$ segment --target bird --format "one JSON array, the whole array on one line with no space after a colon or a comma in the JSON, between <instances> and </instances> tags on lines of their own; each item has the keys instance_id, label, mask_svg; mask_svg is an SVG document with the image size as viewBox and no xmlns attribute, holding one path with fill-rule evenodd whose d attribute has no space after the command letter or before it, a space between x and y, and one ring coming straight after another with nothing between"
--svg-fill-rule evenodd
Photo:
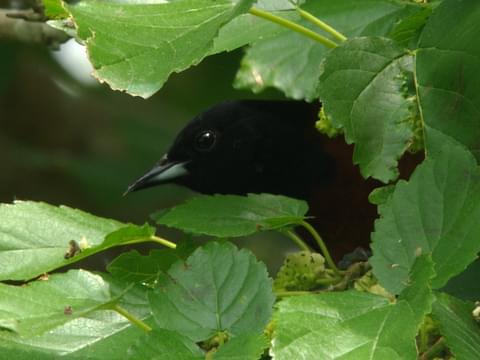
<instances>
[{"instance_id":1,"label":"bird","mask_svg":"<svg viewBox=\"0 0 480 360\"><path fill-rule=\"evenodd\" d=\"M235 100L216 104L193 118L178 134L169 149L151 169L128 187L126 193L132 192L167 183L181 185L203 194L226 194L245 195L251 193L266 193L283 195L308 201L310 221L328 244L334 258L339 259L358 248L369 248L370 237L377 214L377 208L368 201L368 195L375 187L382 186L380 182L362 177L358 168L352 162L353 146L346 144L341 136L331 139L321 133L314 127L322 104L287 100ZM403 176L408 176L421 159L408 159Z\"/></svg>"},{"instance_id":2,"label":"bird","mask_svg":"<svg viewBox=\"0 0 480 360\"><path fill-rule=\"evenodd\" d=\"M321 149L321 135L316 131L312 134L316 141L305 141L317 115L319 109L306 102L245 100L225 102L215 105L197 116L179 133L169 150L153 168L128 187L127 193L166 183L175 183L204 194L229 194L244 195L250 193L267 193L283 195L303 199L307 198L312 188L316 184L329 181L333 172L333 159Z\"/></svg>"}]
</instances>

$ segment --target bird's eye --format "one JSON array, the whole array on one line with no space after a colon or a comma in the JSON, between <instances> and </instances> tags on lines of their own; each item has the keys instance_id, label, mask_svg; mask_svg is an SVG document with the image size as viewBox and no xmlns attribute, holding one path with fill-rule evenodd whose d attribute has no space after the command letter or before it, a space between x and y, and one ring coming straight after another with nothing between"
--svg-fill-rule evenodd
<instances>
[{"instance_id":1,"label":"bird's eye","mask_svg":"<svg viewBox=\"0 0 480 360\"><path fill-rule=\"evenodd\" d=\"M210 130L206 130L198 134L195 138L195 140L194 145L196 150L201 151L207 151L211 150L214 146L216 141L216 134L214 131Z\"/></svg>"}]
</instances>

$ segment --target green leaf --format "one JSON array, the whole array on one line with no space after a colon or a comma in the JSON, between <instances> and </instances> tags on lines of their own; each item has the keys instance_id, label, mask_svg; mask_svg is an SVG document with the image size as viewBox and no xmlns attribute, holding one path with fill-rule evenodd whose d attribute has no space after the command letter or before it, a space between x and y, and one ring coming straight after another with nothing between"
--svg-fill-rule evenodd
<instances>
[{"instance_id":1,"label":"green leaf","mask_svg":"<svg viewBox=\"0 0 480 360\"><path fill-rule=\"evenodd\" d=\"M230 338L227 343L219 347L219 349L214 353L213 358L215 360L256 360L260 359L264 349L268 347L268 340L262 335L257 335L246 334Z\"/></svg>"},{"instance_id":2,"label":"green leaf","mask_svg":"<svg viewBox=\"0 0 480 360\"><path fill-rule=\"evenodd\" d=\"M64 19L68 17L69 15L65 10L62 5L62 4L61 0L42 0L42 1L44 8L45 15L50 19Z\"/></svg>"},{"instance_id":3,"label":"green leaf","mask_svg":"<svg viewBox=\"0 0 480 360\"><path fill-rule=\"evenodd\" d=\"M101 277L82 270L72 270L65 274L56 274L43 281L39 280L24 286L17 286L0 284L0 328L9 330L24 335L30 336L40 334L50 329L87 314L113 301L108 285Z\"/></svg>"},{"instance_id":4,"label":"green leaf","mask_svg":"<svg viewBox=\"0 0 480 360\"><path fill-rule=\"evenodd\" d=\"M379 280L381 285L394 294L398 294L408 284L408 275L419 254L432 254L436 276L432 282L432 287L436 289L444 285L450 278L464 270L477 257L476 255L480 250L480 221L480 171L473 156L461 146L448 146L435 159L429 158L416 168L409 181L398 181L394 192L384 205L379 207L381 218L375 222L375 230L372 235L373 245L373 256L370 260L375 275Z\"/></svg>"},{"instance_id":5,"label":"green leaf","mask_svg":"<svg viewBox=\"0 0 480 360\"><path fill-rule=\"evenodd\" d=\"M407 47L412 48L416 48L416 47L420 33L432 12L432 7L419 8L418 11L407 17L406 17L397 23L388 36L401 45Z\"/></svg>"},{"instance_id":6,"label":"green leaf","mask_svg":"<svg viewBox=\"0 0 480 360\"><path fill-rule=\"evenodd\" d=\"M0 204L0 263L0 280L26 280L60 267L72 263L105 249L140 239L147 240L154 232L154 228L146 225L142 227L125 224L112 220L97 217L81 211L64 206L57 207L43 203L27 201L17 201L13 204Z\"/></svg>"},{"instance_id":7,"label":"green leaf","mask_svg":"<svg viewBox=\"0 0 480 360\"><path fill-rule=\"evenodd\" d=\"M155 329L139 339L136 343L129 351L128 360L142 360L146 359L159 360L175 360L179 359L184 360L201 360L206 358L202 350L193 342L187 337L176 332L163 329Z\"/></svg>"},{"instance_id":8,"label":"green leaf","mask_svg":"<svg viewBox=\"0 0 480 360\"><path fill-rule=\"evenodd\" d=\"M221 26L250 7L252 0L240 0L236 3L230 0L182 0L169 2L147 3L130 3L108 2L97 0L83 0L67 7L77 25L79 37L84 40L88 50L90 60L94 67L94 76L108 83L112 89L125 91L131 94L147 98L159 90L172 72L179 72L198 63L211 52L213 40Z\"/></svg>"},{"instance_id":9,"label":"green leaf","mask_svg":"<svg viewBox=\"0 0 480 360\"><path fill-rule=\"evenodd\" d=\"M377 205L382 205L387 202L387 201L390 197L394 191L395 187L394 185L386 185L388 186L384 186L376 188L370 193L368 197L368 201L372 204Z\"/></svg>"},{"instance_id":10,"label":"green leaf","mask_svg":"<svg viewBox=\"0 0 480 360\"><path fill-rule=\"evenodd\" d=\"M426 149L432 157L444 147L446 141L436 139L438 134L444 134L467 146L479 160L480 156L480 148L477 143L480 136L480 66L480 29L478 25L480 17L480 3L476 0L444 0L434 11L423 30L417 52L415 68L417 79L419 101L422 107L422 112L425 125L425 135Z\"/></svg>"},{"instance_id":11,"label":"green leaf","mask_svg":"<svg viewBox=\"0 0 480 360\"><path fill-rule=\"evenodd\" d=\"M441 290L451 295L464 300L477 301L480 299L480 282L477 280L480 279L480 260L478 259L468 266L465 271L462 272L458 275L449 280L449 281Z\"/></svg>"},{"instance_id":12,"label":"green leaf","mask_svg":"<svg viewBox=\"0 0 480 360\"><path fill-rule=\"evenodd\" d=\"M285 93L290 98L312 100L318 96L316 90L319 77L321 73L321 63L328 51L324 46L304 36L287 29L284 29L275 34L270 32L251 45L242 61L240 70L237 74L234 85L239 88L248 88L255 92L259 92L268 87L276 87ZM386 0L317 0L308 2L302 8L346 35L351 37L359 35L366 29L368 25L378 20L388 17L387 23L394 24L397 20L396 13L402 13L407 8L416 8L416 5ZM391 30L387 25L370 30L369 35L385 35ZM318 31L316 27L305 21L295 21L313 30ZM291 20L296 20L295 15L288 15L284 17L293 16ZM250 42L255 38L251 35Z\"/></svg>"},{"instance_id":13,"label":"green leaf","mask_svg":"<svg viewBox=\"0 0 480 360\"><path fill-rule=\"evenodd\" d=\"M229 195L199 196L191 199L184 204L176 207L156 218L157 223L171 227L177 228L190 233L207 235L219 237L232 237L245 236L259 231L276 229L296 224L304 220L308 207L305 201L289 198L284 196L265 194L249 194L248 197L243 196Z\"/></svg>"},{"instance_id":14,"label":"green leaf","mask_svg":"<svg viewBox=\"0 0 480 360\"><path fill-rule=\"evenodd\" d=\"M402 291L399 297L399 300L405 300L409 305L415 317L417 327L421 325L425 316L431 312L432 305L434 298L430 284L435 274L433 269L434 265L430 256L422 255L416 259L411 271L408 281L408 287Z\"/></svg>"},{"instance_id":15,"label":"green leaf","mask_svg":"<svg viewBox=\"0 0 480 360\"><path fill-rule=\"evenodd\" d=\"M270 319L274 297L272 290L272 282L268 275L264 264L258 262L252 254L245 250L238 250L232 245L228 243L218 243L212 242L198 249L185 261L179 261L172 266L158 288L149 294L149 298L153 314L157 322L157 327L179 332L196 342L208 339L219 332L226 331L234 336L259 333Z\"/></svg>"},{"instance_id":16,"label":"green leaf","mask_svg":"<svg viewBox=\"0 0 480 360\"><path fill-rule=\"evenodd\" d=\"M141 255L138 251L134 250L122 254L116 258L107 266L107 270L111 273L113 277L121 281L126 284L131 283L141 283L146 286L151 287L155 287L160 275L168 270L172 264L179 260L184 259L195 249L188 245L181 245L174 250L169 249L153 250L146 256Z\"/></svg>"},{"instance_id":17,"label":"green leaf","mask_svg":"<svg viewBox=\"0 0 480 360\"><path fill-rule=\"evenodd\" d=\"M444 337L449 348L457 359L477 359L480 353L480 326L473 320L472 311L474 307L473 304L459 300L446 294L438 293L436 296L436 300L433 305L433 311L432 316L439 324L440 332Z\"/></svg>"},{"instance_id":18,"label":"green leaf","mask_svg":"<svg viewBox=\"0 0 480 360\"><path fill-rule=\"evenodd\" d=\"M278 360L303 359L368 359L390 360L399 359L416 359L415 339L416 327L413 314L406 301L400 301L395 304L391 304L383 297L351 290L340 293L324 293L317 295L298 296L289 298L280 302L276 313L274 317L276 325L271 351L273 357Z\"/></svg>"},{"instance_id":19,"label":"green leaf","mask_svg":"<svg viewBox=\"0 0 480 360\"><path fill-rule=\"evenodd\" d=\"M2 355L9 359L22 360L50 360L62 356L68 357L68 359L88 360L119 360L119 355L123 356L129 348L143 332L131 324L123 317L110 310L101 310L73 320L66 324L53 329L39 336L28 338L6 331L0 331L0 346Z\"/></svg>"},{"instance_id":20,"label":"green leaf","mask_svg":"<svg viewBox=\"0 0 480 360\"><path fill-rule=\"evenodd\" d=\"M397 165L398 160L407 149L413 137L413 129L416 118L416 103L409 93L408 85L413 82L413 55L406 53L391 40L384 38L355 38L334 49L325 59L324 68L319 85L319 93L325 112L331 120L334 127L343 128L347 144L355 143L353 162L359 165L362 175L366 178L371 176L384 182L396 179L398 175Z\"/></svg>"}]
</instances>

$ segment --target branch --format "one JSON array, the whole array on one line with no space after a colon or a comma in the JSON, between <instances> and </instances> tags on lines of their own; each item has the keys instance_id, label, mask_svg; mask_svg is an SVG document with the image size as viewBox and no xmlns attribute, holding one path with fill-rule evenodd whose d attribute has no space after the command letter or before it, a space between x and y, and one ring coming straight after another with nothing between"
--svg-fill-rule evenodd
<instances>
[{"instance_id":1,"label":"branch","mask_svg":"<svg viewBox=\"0 0 480 360\"><path fill-rule=\"evenodd\" d=\"M42 20L40 15L32 10L14 10L0 9L0 41L6 40L23 42L30 44L41 44L56 48L62 43L68 40L69 36L62 31L53 28L43 22L37 20Z\"/></svg>"}]
</instances>

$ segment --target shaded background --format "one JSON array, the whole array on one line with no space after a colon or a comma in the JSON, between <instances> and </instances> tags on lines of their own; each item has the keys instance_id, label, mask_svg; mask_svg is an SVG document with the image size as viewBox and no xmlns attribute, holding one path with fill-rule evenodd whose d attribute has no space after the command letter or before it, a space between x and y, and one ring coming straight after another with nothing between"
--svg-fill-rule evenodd
<instances>
[{"instance_id":1,"label":"shaded background","mask_svg":"<svg viewBox=\"0 0 480 360\"><path fill-rule=\"evenodd\" d=\"M181 73L172 75L162 90L147 100L110 90L106 85L101 85L88 75L90 71L82 62L84 55L73 39L57 53L43 47L0 41L0 201L9 203L15 199L43 201L53 204L62 204L81 209L94 214L127 222L142 223L149 220L149 215L159 209L171 207L194 195L192 191L173 185L166 185L121 197L127 186L146 171L162 156L177 133L195 114L220 101L239 98L281 98L280 94L272 90L255 97L251 92L234 90L231 85L243 51L220 54L207 58L199 65ZM259 258L268 262L272 272L276 269L290 244L278 235L263 233L252 238L236 241L242 246L249 246ZM181 233L162 227L157 234L178 242L182 237ZM118 253L118 249L112 253L94 259L95 266L102 265ZM272 255L272 247L278 250Z\"/></svg>"}]
</instances>

